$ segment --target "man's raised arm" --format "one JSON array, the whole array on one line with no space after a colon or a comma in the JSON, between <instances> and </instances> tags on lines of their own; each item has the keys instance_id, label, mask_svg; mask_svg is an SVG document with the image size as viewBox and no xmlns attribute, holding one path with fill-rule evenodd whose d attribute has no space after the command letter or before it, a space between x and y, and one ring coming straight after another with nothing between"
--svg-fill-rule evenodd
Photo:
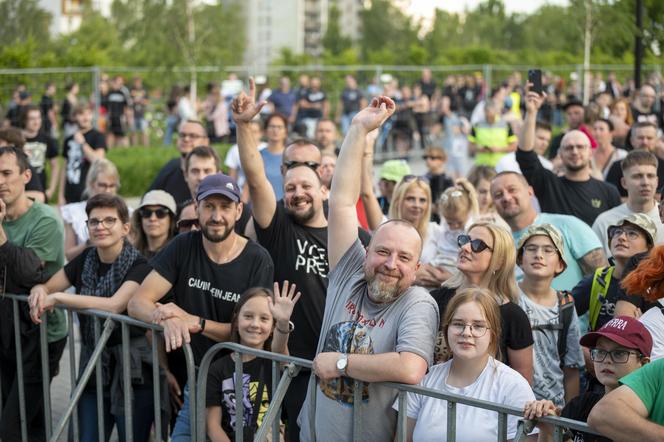
<instances>
[{"instance_id":1,"label":"man's raised arm","mask_svg":"<svg viewBox=\"0 0 664 442\"><path fill-rule=\"evenodd\" d=\"M344 254L357 239L358 231L356 204L360 194L362 167L362 158L364 153L367 133L379 127L395 112L395 104L389 97L381 96L373 99L370 105L356 114L342 145L338 160L336 170L339 175L333 181L329 201L328 234L328 259L330 270L334 268Z\"/></svg>"},{"instance_id":2,"label":"man's raised arm","mask_svg":"<svg viewBox=\"0 0 664 442\"><path fill-rule=\"evenodd\" d=\"M531 92L527 92L525 103L526 107L526 113L521 136L518 145L518 149L522 151L531 151L534 149L536 134L536 124L538 111L542 104L543 100L543 96L535 92Z\"/></svg>"},{"instance_id":3,"label":"man's raised arm","mask_svg":"<svg viewBox=\"0 0 664 442\"><path fill-rule=\"evenodd\" d=\"M260 227L265 228L269 225L273 218L276 210L276 197L273 189L266 176L264 164L258 149L258 141L254 137L250 126L251 122L267 102L255 103L255 81L249 78L249 95L242 91L232 102L232 107L233 118L237 126L237 140L241 166L245 174L253 207L253 217Z\"/></svg>"}]
</instances>

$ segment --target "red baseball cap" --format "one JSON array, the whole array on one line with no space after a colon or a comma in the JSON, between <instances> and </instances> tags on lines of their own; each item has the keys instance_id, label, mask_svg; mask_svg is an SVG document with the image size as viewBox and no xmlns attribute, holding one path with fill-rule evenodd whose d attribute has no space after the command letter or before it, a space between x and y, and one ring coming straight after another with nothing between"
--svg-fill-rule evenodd
<instances>
[{"instance_id":1,"label":"red baseball cap","mask_svg":"<svg viewBox=\"0 0 664 442\"><path fill-rule=\"evenodd\" d=\"M652 336L645 326L641 322L634 318L626 316L617 316L606 323L598 331L588 333L580 339L580 344L585 347L594 348L599 337L604 337L622 346L633 349L637 349L645 356L650 357L653 344Z\"/></svg>"}]
</instances>

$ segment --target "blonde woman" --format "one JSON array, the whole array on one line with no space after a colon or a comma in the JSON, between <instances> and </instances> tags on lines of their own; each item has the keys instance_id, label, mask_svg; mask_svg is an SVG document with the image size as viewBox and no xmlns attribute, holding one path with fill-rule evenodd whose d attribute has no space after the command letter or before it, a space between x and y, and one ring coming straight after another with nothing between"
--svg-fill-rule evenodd
<instances>
[{"instance_id":1,"label":"blonde woman","mask_svg":"<svg viewBox=\"0 0 664 442\"><path fill-rule=\"evenodd\" d=\"M479 222L470 226L467 234L458 235L458 247L457 272L442 285L442 287L431 292L441 311L445 311L448 304L459 290L471 287L487 288L493 295L499 305L502 327L502 332L499 338L500 347L499 359L520 373L532 384L533 368L533 338L530 323L526 314L517 304L519 294L514 274L516 262L516 252L511 234L504 229L492 223ZM443 339L444 335L439 335L440 347L436 349L436 360L444 360L446 356L446 347Z\"/></svg>"}]
</instances>

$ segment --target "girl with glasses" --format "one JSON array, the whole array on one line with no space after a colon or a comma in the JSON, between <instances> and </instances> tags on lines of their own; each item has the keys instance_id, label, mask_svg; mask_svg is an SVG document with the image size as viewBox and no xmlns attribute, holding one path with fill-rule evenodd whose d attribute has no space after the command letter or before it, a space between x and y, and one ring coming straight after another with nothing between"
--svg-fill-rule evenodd
<instances>
[{"instance_id":1,"label":"girl with glasses","mask_svg":"<svg viewBox=\"0 0 664 442\"><path fill-rule=\"evenodd\" d=\"M156 255L175 235L176 231L176 203L173 197L168 193L162 190L152 190L144 195L142 199L139 207L134 213L132 217L132 227L135 246L143 256L149 259Z\"/></svg>"},{"instance_id":2,"label":"girl with glasses","mask_svg":"<svg viewBox=\"0 0 664 442\"><path fill-rule=\"evenodd\" d=\"M480 222L470 226L467 234L458 236L458 247L457 272L437 289L431 292L442 313L458 291L471 287L478 287L486 289L493 294L499 306L502 331L498 336L499 351L497 358L522 374L528 381L532 383L533 349L533 339L530 324L525 313L516 303L518 299L518 291L514 274L516 255L514 244L511 234L504 229L492 223ZM435 355L436 361L446 360L448 356L444 334L440 330Z\"/></svg>"},{"instance_id":3,"label":"girl with glasses","mask_svg":"<svg viewBox=\"0 0 664 442\"><path fill-rule=\"evenodd\" d=\"M485 289L475 287L460 290L447 306L442 322L443 329L452 357L447 362L433 366L420 385L426 388L514 407L524 407L526 403L534 400L534 396L527 381L517 372L496 359L499 351L502 322L499 308L494 295ZM446 401L420 395L407 393L407 441L446 441L447 421L448 405ZM492 411L458 404L456 411L456 441L492 441L498 438L498 414ZM517 430L518 416L509 416L507 420L507 439L514 439ZM398 411L398 400L392 407Z\"/></svg>"},{"instance_id":4,"label":"girl with glasses","mask_svg":"<svg viewBox=\"0 0 664 442\"><path fill-rule=\"evenodd\" d=\"M588 333L581 338L580 344L589 349L591 363L599 381L603 387L601 391L588 391L572 399L562 409L549 400L540 400L527 403L524 412L524 418L529 419L536 419L543 416L560 416L579 421L586 422L592 409L602 397L620 386L620 379L637 370L649 362L653 345L652 336L645 326L635 319L627 316L617 316L602 326L598 331ZM603 442L611 440L605 437L569 430L571 434L565 435L565 440L571 439L589 442ZM553 441L553 428L549 425L540 423L538 426L540 430L539 441Z\"/></svg>"},{"instance_id":5,"label":"girl with glasses","mask_svg":"<svg viewBox=\"0 0 664 442\"><path fill-rule=\"evenodd\" d=\"M126 239L130 229L128 208L120 197L106 193L99 193L88 200L86 206L87 224L92 247L88 247L45 283L33 287L28 300L32 320L36 323L41 322L42 314L58 306L80 309L95 309L125 314L128 301L151 269L146 260ZM94 375L86 386L78 406L80 440L88 442L97 441L100 432L107 441L116 425L120 441L126 440L124 402L121 384L122 368L122 340L120 327L116 327L109 339L101 358L104 395L102 399L105 429L98 428L97 409L96 380ZM131 327L129 347L131 364L133 399L133 438L137 441L148 441L154 415L151 356L151 348L147 340L145 330ZM81 336L81 349L79 367L79 375L83 371L96 345L93 319L87 315L79 315ZM63 292L71 286L75 287L73 294Z\"/></svg>"}]
</instances>

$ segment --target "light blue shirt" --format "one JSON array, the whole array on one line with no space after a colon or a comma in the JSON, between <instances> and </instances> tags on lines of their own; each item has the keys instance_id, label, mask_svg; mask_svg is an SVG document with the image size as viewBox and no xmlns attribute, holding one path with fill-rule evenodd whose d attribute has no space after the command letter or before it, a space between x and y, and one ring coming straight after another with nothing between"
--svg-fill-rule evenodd
<instances>
[{"instance_id":1,"label":"light blue shirt","mask_svg":"<svg viewBox=\"0 0 664 442\"><path fill-rule=\"evenodd\" d=\"M282 162L282 154L273 154L266 149L260 150L260 154L263 160L265 169L266 176L273 188L277 201L283 198L283 177L280 169Z\"/></svg>"},{"instance_id":2,"label":"light blue shirt","mask_svg":"<svg viewBox=\"0 0 664 442\"><path fill-rule=\"evenodd\" d=\"M583 278L584 274L579 262L581 258L591 251L602 247L601 243L591 228L587 224L576 217L569 215L542 213L537 215L533 224L537 225L540 224L548 223L556 227L562 234L564 241L564 259L567 265L566 270L552 281L552 287L556 290L572 290L581 279ZM516 245L526 229L512 233ZM522 280L523 274L517 266L516 276L518 281Z\"/></svg>"}]
</instances>

